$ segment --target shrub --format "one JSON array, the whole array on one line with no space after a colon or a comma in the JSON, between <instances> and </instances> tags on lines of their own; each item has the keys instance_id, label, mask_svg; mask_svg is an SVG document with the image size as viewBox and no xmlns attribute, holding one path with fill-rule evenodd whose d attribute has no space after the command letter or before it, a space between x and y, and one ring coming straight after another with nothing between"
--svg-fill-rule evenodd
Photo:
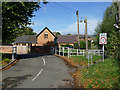
<instances>
[{"instance_id":1,"label":"shrub","mask_svg":"<svg viewBox=\"0 0 120 90\"><path fill-rule=\"evenodd\" d=\"M9 63L11 60L7 58L2 61L5 62Z\"/></svg>"},{"instance_id":2,"label":"shrub","mask_svg":"<svg viewBox=\"0 0 120 90\"><path fill-rule=\"evenodd\" d=\"M86 47L86 42L84 41L80 41L80 49L85 49ZM78 47L78 42L74 43L74 48L77 49ZM91 48L91 41L88 41L88 48Z\"/></svg>"},{"instance_id":3,"label":"shrub","mask_svg":"<svg viewBox=\"0 0 120 90\"><path fill-rule=\"evenodd\" d=\"M62 47L73 47L73 46L69 44L63 45L61 44Z\"/></svg>"}]
</instances>

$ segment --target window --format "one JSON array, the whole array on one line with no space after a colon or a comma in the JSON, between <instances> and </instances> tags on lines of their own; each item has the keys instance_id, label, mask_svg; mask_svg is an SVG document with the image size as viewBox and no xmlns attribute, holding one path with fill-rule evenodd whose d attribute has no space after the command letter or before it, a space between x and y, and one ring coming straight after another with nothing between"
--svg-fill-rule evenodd
<instances>
[{"instance_id":1,"label":"window","mask_svg":"<svg viewBox=\"0 0 120 90\"><path fill-rule=\"evenodd\" d=\"M22 45L25 46L27 44L23 43Z\"/></svg>"},{"instance_id":2,"label":"window","mask_svg":"<svg viewBox=\"0 0 120 90\"><path fill-rule=\"evenodd\" d=\"M44 38L48 38L48 33L44 33Z\"/></svg>"}]
</instances>

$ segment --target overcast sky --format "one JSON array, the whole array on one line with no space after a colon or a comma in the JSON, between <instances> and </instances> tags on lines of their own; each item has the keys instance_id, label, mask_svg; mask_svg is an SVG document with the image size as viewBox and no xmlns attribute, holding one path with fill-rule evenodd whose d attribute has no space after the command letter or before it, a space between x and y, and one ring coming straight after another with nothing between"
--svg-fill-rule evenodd
<instances>
[{"instance_id":1,"label":"overcast sky","mask_svg":"<svg viewBox=\"0 0 120 90\"><path fill-rule=\"evenodd\" d=\"M40 4L41 8L36 12L34 13L36 16L32 18L32 22L34 22L34 25L29 26L32 27L36 33L38 33L46 27L48 27L53 33L53 31L57 31L64 35L69 33L74 34L78 33L77 32L77 21L76 10L80 11L79 12L79 20L82 17L86 17L87 15L88 21L88 33L89 35L94 34L95 26L96 28L97 24L101 22L105 11L107 7L109 7L111 4L111 2L51 2L47 4ZM80 34L84 34L85 26L85 24L84 23L80 23Z\"/></svg>"}]
</instances>

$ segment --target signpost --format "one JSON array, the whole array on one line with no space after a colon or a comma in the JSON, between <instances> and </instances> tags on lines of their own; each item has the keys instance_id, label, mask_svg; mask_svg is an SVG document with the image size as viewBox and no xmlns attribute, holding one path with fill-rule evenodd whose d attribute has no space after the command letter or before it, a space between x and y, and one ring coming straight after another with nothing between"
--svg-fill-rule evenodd
<instances>
[{"instance_id":1,"label":"signpost","mask_svg":"<svg viewBox=\"0 0 120 90\"><path fill-rule=\"evenodd\" d=\"M99 36L99 44L103 44L103 63L104 61L104 44L107 44L107 33L100 33Z\"/></svg>"}]
</instances>

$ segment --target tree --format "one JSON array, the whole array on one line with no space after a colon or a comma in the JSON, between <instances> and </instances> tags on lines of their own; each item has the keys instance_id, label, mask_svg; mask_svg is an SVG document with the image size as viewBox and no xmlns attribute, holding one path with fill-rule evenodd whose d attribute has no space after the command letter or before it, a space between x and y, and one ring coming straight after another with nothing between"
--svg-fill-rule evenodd
<instances>
[{"instance_id":1,"label":"tree","mask_svg":"<svg viewBox=\"0 0 120 90\"><path fill-rule=\"evenodd\" d=\"M19 36L26 35L36 35L38 33L35 33L31 27L26 27L20 30L17 31L19 31L18 34Z\"/></svg>"},{"instance_id":2,"label":"tree","mask_svg":"<svg viewBox=\"0 0 120 90\"><path fill-rule=\"evenodd\" d=\"M3 2L2 5L2 38L3 36L2 40L3 39L2 41L6 43L10 43L14 41L14 39L18 36L20 31L23 30L24 32L25 25L26 27L28 23L30 26L31 22L31 18L35 16L34 14L33 16L33 12L39 10L40 7L38 2Z\"/></svg>"},{"instance_id":3,"label":"tree","mask_svg":"<svg viewBox=\"0 0 120 90\"><path fill-rule=\"evenodd\" d=\"M66 34L69 35L73 35L70 33Z\"/></svg>"},{"instance_id":4,"label":"tree","mask_svg":"<svg viewBox=\"0 0 120 90\"><path fill-rule=\"evenodd\" d=\"M58 35L61 35L61 33L59 32L54 32L57 38Z\"/></svg>"},{"instance_id":5,"label":"tree","mask_svg":"<svg viewBox=\"0 0 120 90\"><path fill-rule=\"evenodd\" d=\"M116 22L115 18L117 14L117 3L112 3L112 5L105 10L104 16L102 21L97 27L95 31L96 31L96 39L97 37L96 41L95 41L97 46L101 48L102 46L103 45L99 45L99 33L107 33L107 39L108 37L107 45L105 45L106 52L108 56L110 56L117 57L118 53L118 47L119 43L117 35L116 28L113 26Z\"/></svg>"}]
</instances>

